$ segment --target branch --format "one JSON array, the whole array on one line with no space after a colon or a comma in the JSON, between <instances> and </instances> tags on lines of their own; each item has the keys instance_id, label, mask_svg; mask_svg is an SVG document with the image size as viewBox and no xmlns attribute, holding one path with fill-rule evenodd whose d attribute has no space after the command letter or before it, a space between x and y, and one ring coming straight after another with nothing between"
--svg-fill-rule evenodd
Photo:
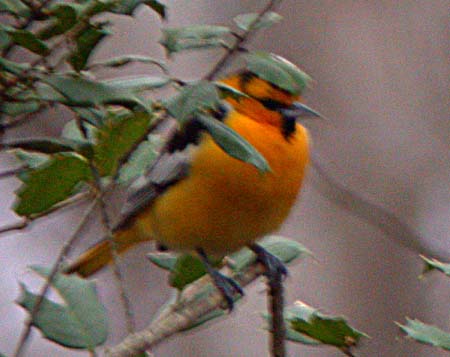
<instances>
[{"instance_id":1,"label":"branch","mask_svg":"<svg viewBox=\"0 0 450 357\"><path fill-rule=\"evenodd\" d=\"M128 336L119 344L105 351L108 357L129 357L134 356L146 350L154 347L167 338L191 327L201 318L221 307L225 302L222 295L215 287L209 275L206 275L201 278L190 285L183 290L177 303L164 312L145 329L137 333ZM249 284L263 274L264 270L263 266L259 263L255 262L243 270L236 273L232 273L231 269L227 267L222 268L221 272L229 276L237 282L243 287Z\"/></svg>"},{"instance_id":2,"label":"branch","mask_svg":"<svg viewBox=\"0 0 450 357\"><path fill-rule=\"evenodd\" d=\"M15 357L19 357L23 355L24 349L31 333L31 328L44 299L49 290L51 285L62 266L62 264L79 237L81 232L94 210L99 201L99 195L91 204L85 212L74 232L67 242L63 246L55 262L52 267L51 271L39 293L32 310L25 322L25 325L19 338L16 349L13 356Z\"/></svg>"},{"instance_id":3,"label":"branch","mask_svg":"<svg viewBox=\"0 0 450 357\"><path fill-rule=\"evenodd\" d=\"M101 181L101 177L95 165L91 159L89 165L94 181L95 188L100 194L98 199L102 221L102 223L107 232L106 238L109 242L112 258L112 263L114 276L118 284L120 294L120 298L125 311L126 323L128 332L131 333L134 331L134 319L130 300L126 292L123 276L120 265L120 258L118 252L118 246L115 240L111 221L107 211L106 205L103 197L106 191ZM86 128L83 124L83 120L77 116L76 121L79 130L85 139L88 139Z\"/></svg>"},{"instance_id":4,"label":"branch","mask_svg":"<svg viewBox=\"0 0 450 357\"><path fill-rule=\"evenodd\" d=\"M222 70L241 48L244 43L249 39L250 35L254 33L257 25L260 21L268 12L273 11L276 6L282 1L280 0L271 0L266 6L258 15L249 27L247 31L242 34L243 35L236 36L236 42L232 47L228 49L226 53L213 68L204 78L208 80L213 80L216 75Z\"/></svg>"},{"instance_id":5,"label":"branch","mask_svg":"<svg viewBox=\"0 0 450 357\"><path fill-rule=\"evenodd\" d=\"M105 202L103 198L104 193L106 192L101 182L101 177L92 162L90 164L92 173L95 181L95 185L97 189L101 194L99 198L99 203L102 222L107 232L106 239L109 241L112 258L112 265L114 276L118 284L121 302L124 308L128 333L132 333L135 331L133 311L132 312L131 302L126 291L122 272L120 264L120 258L118 252L118 245L115 239L110 218L108 214Z\"/></svg>"}]
</instances>

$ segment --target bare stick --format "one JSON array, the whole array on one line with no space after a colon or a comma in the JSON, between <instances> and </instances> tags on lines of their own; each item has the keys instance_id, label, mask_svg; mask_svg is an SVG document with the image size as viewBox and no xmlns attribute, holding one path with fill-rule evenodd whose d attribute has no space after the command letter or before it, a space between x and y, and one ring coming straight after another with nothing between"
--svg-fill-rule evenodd
<instances>
[{"instance_id":1,"label":"bare stick","mask_svg":"<svg viewBox=\"0 0 450 357\"><path fill-rule=\"evenodd\" d=\"M117 242L115 241L110 218L107 212L106 206L103 197L99 199L101 215L103 224L107 231L107 239L110 245L111 249L113 270L114 276L117 282L119 290L120 296L125 313L127 328L128 333L132 333L135 331L133 311L132 312L131 302L125 288L125 283L120 265L120 258L118 252ZM97 171L93 169L97 187L99 188L100 192L104 192L100 182L100 178Z\"/></svg>"},{"instance_id":2,"label":"bare stick","mask_svg":"<svg viewBox=\"0 0 450 357\"><path fill-rule=\"evenodd\" d=\"M98 196L90 205L84 214L71 237L69 239L63 246L55 262L52 267L51 271L39 293L33 308L25 322L25 325L19 338L16 349L13 356L18 357L22 356L31 332L31 328L38 312L45 297L48 292L50 287L58 272L60 271L62 263L76 242L80 235L80 233L90 217L99 201Z\"/></svg>"},{"instance_id":3,"label":"bare stick","mask_svg":"<svg viewBox=\"0 0 450 357\"><path fill-rule=\"evenodd\" d=\"M188 328L197 322L198 319L219 308L223 305L224 301L223 295L216 289L209 275L205 275L184 289L176 305L173 306L164 312L144 330L130 335L119 344L107 350L105 354L109 357L129 357L134 356L146 350L154 347L164 340L173 335ZM264 268L260 263L256 262L247 267L246 269L230 275L230 269L227 267L221 269L221 273L230 276L242 286L246 286L263 274Z\"/></svg>"}]
</instances>

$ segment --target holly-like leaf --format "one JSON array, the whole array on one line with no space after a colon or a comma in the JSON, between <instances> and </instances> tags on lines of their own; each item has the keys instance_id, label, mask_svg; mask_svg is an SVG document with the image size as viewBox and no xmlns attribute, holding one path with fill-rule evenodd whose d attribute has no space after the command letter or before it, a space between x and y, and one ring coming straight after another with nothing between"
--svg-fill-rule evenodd
<instances>
[{"instance_id":1,"label":"holly-like leaf","mask_svg":"<svg viewBox=\"0 0 450 357\"><path fill-rule=\"evenodd\" d=\"M31 68L30 64L26 63L19 63L5 59L6 58L0 58L0 70L6 71L16 75L19 75L25 71Z\"/></svg>"},{"instance_id":2,"label":"holly-like leaf","mask_svg":"<svg viewBox=\"0 0 450 357\"><path fill-rule=\"evenodd\" d=\"M260 14L254 13L241 14L233 18L238 27L243 30L247 31L251 28L254 30L270 27L274 24L279 22L284 18L276 12L267 12L256 24L255 22Z\"/></svg>"},{"instance_id":3,"label":"holly-like leaf","mask_svg":"<svg viewBox=\"0 0 450 357\"><path fill-rule=\"evenodd\" d=\"M422 323L422 322L416 319L412 320L407 318L407 324L403 325L398 323L397 324L408 336L421 343L428 344L434 346L439 347L445 350L450 350L450 334L442 330L435 326Z\"/></svg>"},{"instance_id":4,"label":"holly-like leaf","mask_svg":"<svg viewBox=\"0 0 450 357\"><path fill-rule=\"evenodd\" d=\"M47 154L70 151L76 151L80 148L76 143L69 140L52 138L50 137L46 138L28 139L21 139L0 144L0 148L5 149L21 149L31 151L35 151Z\"/></svg>"},{"instance_id":5,"label":"holly-like leaf","mask_svg":"<svg viewBox=\"0 0 450 357\"><path fill-rule=\"evenodd\" d=\"M285 237L274 235L273 235L262 238L258 243L266 250L277 257L284 263L289 263L298 258L302 258L307 256L311 256L312 254L307 248L298 242ZM248 248L244 248L229 256L229 266L235 270L240 271L254 262L257 256Z\"/></svg>"},{"instance_id":6,"label":"holly-like leaf","mask_svg":"<svg viewBox=\"0 0 450 357\"><path fill-rule=\"evenodd\" d=\"M22 17L27 17L31 14L29 7L19 0L1 0L0 3L0 13L8 13L14 15L16 15Z\"/></svg>"},{"instance_id":7,"label":"holly-like leaf","mask_svg":"<svg viewBox=\"0 0 450 357\"><path fill-rule=\"evenodd\" d=\"M221 82L216 82L214 83L218 89L220 93L222 98L231 97L238 100L241 98L248 98L249 96L233 87L225 84Z\"/></svg>"},{"instance_id":8,"label":"holly-like leaf","mask_svg":"<svg viewBox=\"0 0 450 357\"><path fill-rule=\"evenodd\" d=\"M15 156L26 166L30 168L36 168L38 167L51 158L50 156L45 154L34 152L30 152L22 150L19 149L14 151Z\"/></svg>"},{"instance_id":9,"label":"holly-like leaf","mask_svg":"<svg viewBox=\"0 0 450 357\"><path fill-rule=\"evenodd\" d=\"M165 103L168 112L182 124L186 123L190 119L196 114L209 109L216 109L220 103L220 99L216 87L213 83L206 81L201 81L184 86L180 92L176 96L171 98Z\"/></svg>"},{"instance_id":10,"label":"holly-like leaf","mask_svg":"<svg viewBox=\"0 0 450 357\"><path fill-rule=\"evenodd\" d=\"M347 349L357 345L362 337L368 337L365 334L355 329L347 323L347 321L342 317L331 316L323 314L316 309L298 300L294 305L285 311L285 318L287 327L299 333L310 337L324 344L331 345L343 349Z\"/></svg>"},{"instance_id":11,"label":"holly-like leaf","mask_svg":"<svg viewBox=\"0 0 450 357\"><path fill-rule=\"evenodd\" d=\"M96 143L94 147L94 163L102 176L109 176L115 174L121 159L133 149L136 144L145 137L152 117L146 113L141 112L125 115L111 115L96 132Z\"/></svg>"},{"instance_id":12,"label":"holly-like leaf","mask_svg":"<svg viewBox=\"0 0 450 357\"><path fill-rule=\"evenodd\" d=\"M87 63L89 58L96 47L105 37L111 33L103 28L90 25L83 31L79 33L75 40L76 45L76 49L72 52L70 56L69 61L75 71L80 71L84 69Z\"/></svg>"},{"instance_id":13,"label":"holly-like leaf","mask_svg":"<svg viewBox=\"0 0 450 357\"><path fill-rule=\"evenodd\" d=\"M16 116L24 114L32 113L38 111L41 107L40 103L36 101L28 101L24 102L5 102L1 103L0 108L0 112L8 115L13 117Z\"/></svg>"},{"instance_id":14,"label":"holly-like leaf","mask_svg":"<svg viewBox=\"0 0 450 357\"><path fill-rule=\"evenodd\" d=\"M144 174L151 166L156 158L158 153L156 149L160 146L160 142L156 136L150 135L147 140L142 142L133 153L130 157L128 161L120 168L120 173L118 179L119 182L125 184L130 182L136 179Z\"/></svg>"},{"instance_id":15,"label":"holly-like leaf","mask_svg":"<svg viewBox=\"0 0 450 357\"><path fill-rule=\"evenodd\" d=\"M175 267L178 257L178 255L171 252L155 252L147 254L147 258L151 261L150 262L161 268L165 270L173 271Z\"/></svg>"},{"instance_id":16,"label":"holly-like leaf","mask_svg":"<svg viewBox=\"0 0 450 357\"><path fill-rule=\"evenodd\" d=\"M154 58L146 56L138 55L125 55L117 57L101 62L95 63L87 67L89 69L102 66L115 68L127 65L131 63L148 63L156 65L165 71L168 71L163 62Z\"/></svg>"},{"instance_id":17,"label":"holly-like leaf","mask_svg":"<svg viewBox=\"0 0 450 357\"><path fill-rule=\"evenodd\" d=\"M247 67L249 70L265 80L287 91L292 94L297 95L301 94L307 86L311 80L309 76L294 65L283 58L269 53L259 52L254 52L246 55Z\"/></svg>"},{"instance_id":18,"label":"holly-like leaf","mask_svg":"<svg viewBox=\"0 0 450 357\"><path fill-rule=\"evenodd\" d=\"M132 108L139 105L149 111L146 101L138 94L143 91L158 88L170 82L168 78L154 77L126 78L127 79L120 78L115 80L99 82L81 77L66 75L54 74L43 79L44 82L51 86L63 95L64 99L59 99L52 96L49 100L54 101L58 101L71 106L90 107L96 107L105 104L114 104L121 105Z\"/></svg>"},{"instance_id":19,"label":"holly-like leaf","mask_svg":"<svg viewBox=\"0 0 450 357\"><path fill-rule=\"evenodd\" d=\"M220 121L209 116L199 114L196 118L206 129L211 135L214 140L226 153L235 158L244 162L246 162L254 166L262 172L270 171L269 165L264 157L240 135Z\"/></svg>"},{"instance_id":20,"label":"holly-like leaf","mask_svg":"<svg viewBox=\"0 0 450 357\"><path fill-rule=\"evenodd\" d=\"M424 274L428 272L433 270L437 270L443 272L445 275L450 276L450 264L441 262L433 258L428 258L424 256L419 256L424 260L425 264L425 266L422 274Z\"/></svg>"},{"instance_id":21,"label":"holly-like leaf","mask_svg":"<svg viewBox=\"0 0 450 357\"><path fill-rule=\"evenodd\" d=\"M173 287L179 290L183 290L184 287L206 274L206 270L203 263L200 259L189 254L184 254L178 257L169 277L169 284Z\"/></svg>"},{"instance_id":22,"label":"holly-like leaf","mask_svg":"<svg viewBox=\"0 0 450 357\"><path fill-rule=\"evenodd\" d=\"M19 215L28 217L40 213L44 212L49 209L54 205L68 198L76 192L75 189L81 182L89 181L91 177L89 166L86 160L78 154L70 153L60 153L54 155L48 160L41 165L25 172L23 184L16 193L17 199L14 205L14 211Z\"/></svg>"},{"instance_id":23,"label":"holly-like leaf","mask_svg":"<svg viewBox=\"0 0 450 357\"><path fill-rule=\"evenodd\" d=\"M11 41L15 44L22 47L27 49L32 52L43 56L47 55L50 51L46 43L37 38L38 37L31 32L26 30L18 29L13 28L8 26L2 26L4 30L9 36Z\"/></svg>"},{"instance_id":24,"label":"holly-like leaf","mask_svg":"<svg viewBox=\"0 0 450 357\"><path fill-rule=\"evenodd\" d=\"M124 1L120 1L118 5L114 8L113 12L126 15L132 15L137 7L141 5L145 5L150 8L158 14L161 18L166 19L166 6L159 1L155 0L126 0Z\"/></svg>"},{"instance_id":25,"label":"holly-like leaf","mask_svg":"<svg viewBox=\"0 0 450 357\"><path fill-rule=\"evenodd\" d=\"M205 49L226 46L225 37L231 33L230 29L222 26L202 25L191 25L193 26L188 26L176 28L167 28L162 30L163 36L160 42L165 48L169 56L177 52L193 49Z\"/></svg>"},{"instance_id":26,"label":"holly-like leaf","mask_svg":"<svg viewBox=\"0 0 450 357\"><path fill-rule=\"evenodd\" d=\"M37 37L43 40L46 40L59 35L65 33L73 27L77 22L78 17L79 13L77 4L57 3L51 7L48 11L52 18L51 23L42 29L38 32Z\"/></svg>"},{"instance_id":27,"label":"holly-like leaf","mask_svg":"<svg viewBox=\"0 0 450 357\"><path fill-rule=\"evenodd\" d=\"M77 277L73 275L69 276L61 274L58 274L51 285L58 293L64 301L64 304L55 303L47 298L44 299L38 312L32 322L43 334L48 339L66 347L86 349L91 349L104 343L107 337L107 323L106 310L99 301L94 282ZM30 312L32 311L38 295L32 294L22 283L22 295L18 302L23 307ZM32 266L31 269L42 277L47 278L51 269L38 266Z\"/></svg>"}]
</instances>

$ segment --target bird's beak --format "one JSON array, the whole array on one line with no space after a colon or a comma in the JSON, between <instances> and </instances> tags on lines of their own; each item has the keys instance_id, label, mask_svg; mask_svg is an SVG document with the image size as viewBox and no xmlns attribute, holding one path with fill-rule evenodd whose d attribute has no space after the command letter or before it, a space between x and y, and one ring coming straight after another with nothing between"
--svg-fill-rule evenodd
<instances>
[{"instance_id":1,"label":"bird's beak","mask_svg":"<svg viewBox=\"0 0 450 357\"><path fill-rule=\"evenodd\" d=\"M302 103L298 102L294 102L289 108L283 109L281 111L282 114L287 117L296 118L296 120L300 120L306 118L318 118L325 119L325 117L316 111Z\"/></svg>"}]
</instances>

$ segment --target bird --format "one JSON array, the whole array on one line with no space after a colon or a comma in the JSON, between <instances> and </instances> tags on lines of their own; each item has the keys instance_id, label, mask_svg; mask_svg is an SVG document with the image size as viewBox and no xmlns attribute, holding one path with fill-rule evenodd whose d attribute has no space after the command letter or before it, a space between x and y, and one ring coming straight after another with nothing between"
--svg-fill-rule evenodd
<instances>
[{"instance_id":1,"label":"bird","mask_svg":"<svg viewBox=\"0 0 450 357\"><path fill-rule=\"evenodd\" d=\"M265 250L256 242L261 238L279 229L289 214L301 189L309 161L309 136L307 130L297 121L300 117L321 115L301 103L301 94L310 78L296 66L281 57L270 54L266 59L270 62L267 68L256 65L250 66L227 76L219 82L240 92L242 96L229 96L224 99L226 103L214 111L214 116L249 142L266 160L270 168L267 172L261 172L254 166L230 156L218 145L194 116L171 140L167 146L168 150L154 166L147 176L146 183L130 194L122 218L112 231L119 254L139 243L154 240L171 250L185 252L194 252L202 261L231 310L235 293L244 294L239 285L216 270L211 263L211 257L222 257L243 247L251 248L268 271L267 276L275 269L284 276L287 272L282 262ZM110 242L105 239L90 248L65 269L65 273L77 273L86 278L107 265L112 259ZM276 77L272 73L288 75L288 79Z\"/></svg>"}]
</instances>

